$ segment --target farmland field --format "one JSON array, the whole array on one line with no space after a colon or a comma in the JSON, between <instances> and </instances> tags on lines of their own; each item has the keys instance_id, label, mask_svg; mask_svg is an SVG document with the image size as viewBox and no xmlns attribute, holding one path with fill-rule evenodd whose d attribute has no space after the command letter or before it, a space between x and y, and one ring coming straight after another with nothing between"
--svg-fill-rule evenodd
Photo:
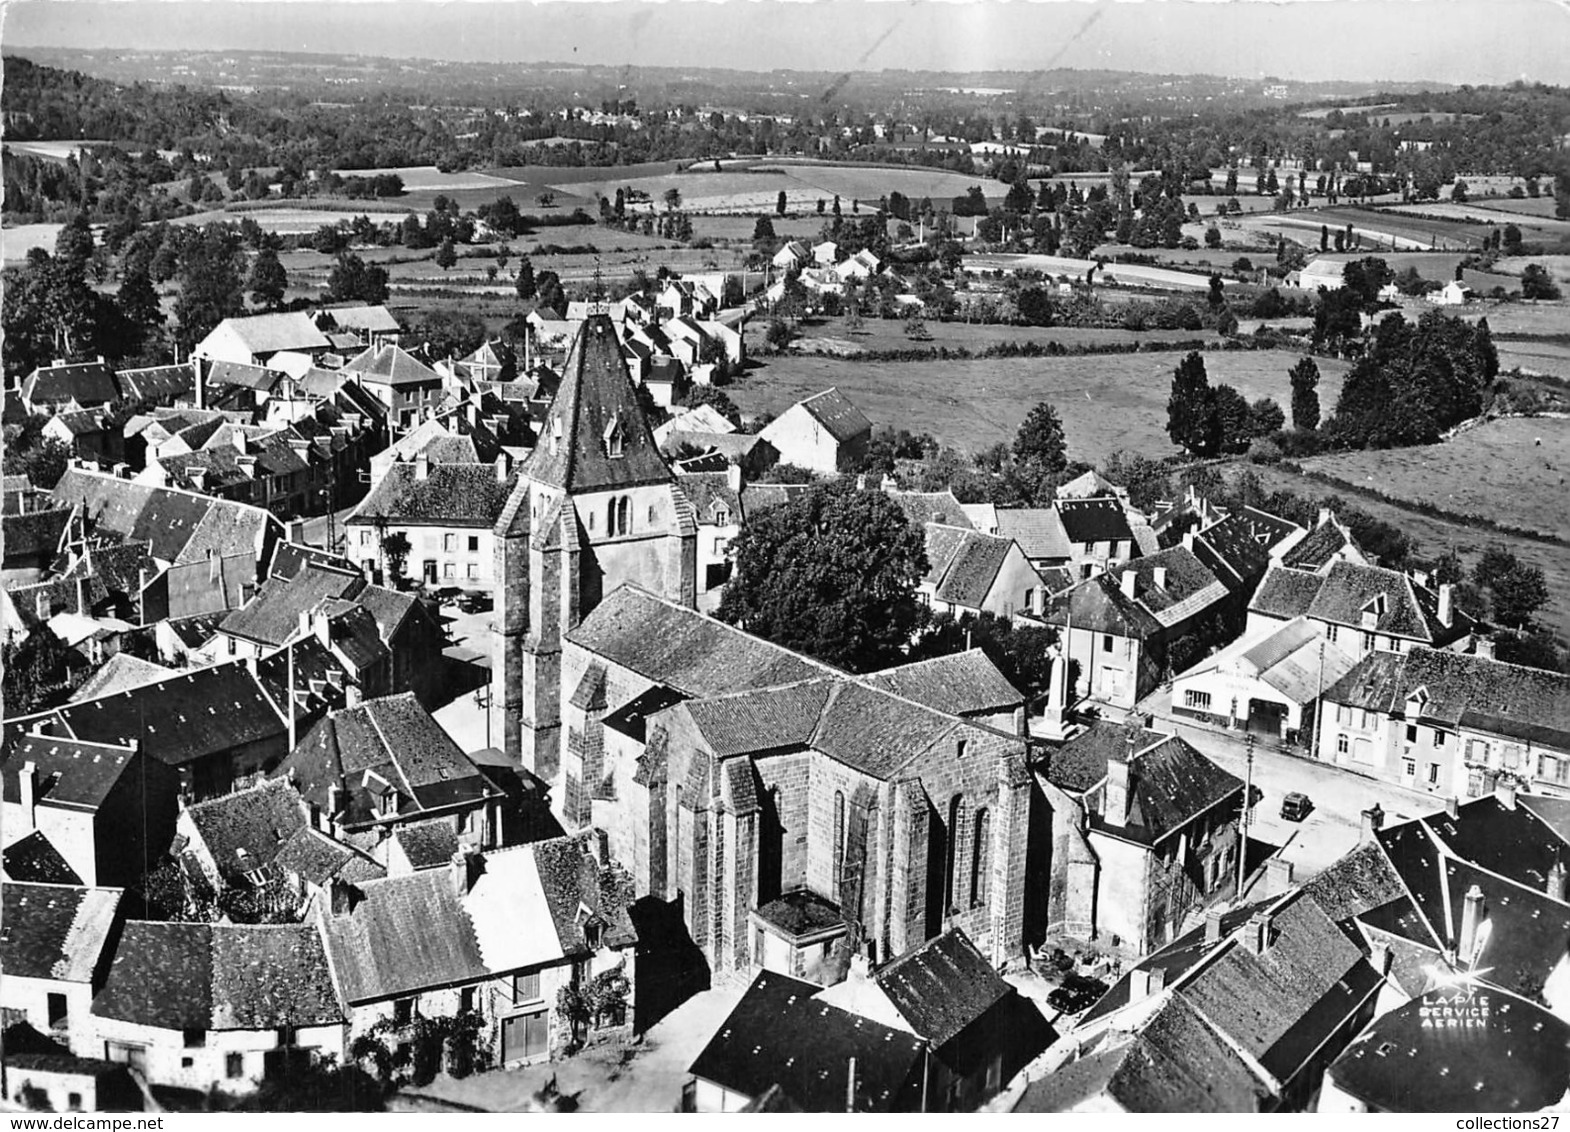
<instances>
[{"instance_id":1,"label":"farmland field","mask_svg":"<svg viewBox=\"0 0 1570 1132\"><path fill-rule=\"evenodd\" d=\"M1570 382L1570 342L1555 342L1547 340L1517 339L1496 339L1495 342L1500 361L1501 373L1518 367L1526 373L1551 375Z\"/></svg>"},{"instance_id":2,"label":"farmland field","mask_svg":"<svg viewBox=\"0 0 1570 1132\"><path fill-rule=\"evenodd\" d=\"M341 209L281 208L237 210L215 210L172 219L171 224L185 226L200 226L212 222L238 225L244 219L251 219L269 233L281 235L296 235L314 233L318 228L350 220L359 215L366 215L378 224L402 218L403 212L388 212L384 209L357 207Z\"/></svg>"},{"instance_id":3,"label":"farmland field","mask_svg":"<svg viewBox=\"0 0 1570 1132\"><path fill-rule=\"evenodd\" d=\"M1067 347L1090 345L1140 343L1152 349L1168 342L1174 346L1191 341L1216 341L1216 334L1207 331L1157 330L1136 332L1115 328L1038 327L999 324L992 325L933 321L925 324L931 341L916 343L907 338L901 320L870 318L855 332L846 330L840 319L830 319L818 324L803 324L801 342L824 338L853 345L863 351L900 350L915 348L962 348L977 352L1001 343L1058 342ZM748 353L755 354L760 350L766 328L766 319L754 318L747 325Z\"/></svg>"},{"instance_id":4,"label":"farmland field","mask_svg":"<svg viewBox=\"0 0 1570 1132\"><path fill-rule=\"evenodd\" d=\"M1444 202L1405 203L1399 208L1406 219L1414 215L1452 221L1473 221L1486 224L1502 224L1514 222L1520 227L1555 235L1570 233L1570 220L1555 219L1550 215L1519 214L1513 217L1504 215L1490 204Z\"/></svg>"},{"instance_id":5,"label":"farmland field","mask_svg":"<svg viewBox=\"0 0 1570 1132\"><path fill-rule=\"evenodd\" d=\"M64 225L57 223L42 223L6 227L0 234L0 257L7 263L18 262L26 258L28 252L35 247L52 253L59 233Z\"/></svg>"},{"instance_id":6,"label":"farmland field","mask_svg":"<svg viewBox=\"0 0 1570 1132\"><path fill-rule=\"evenodd\" d=\"M1473 202L1473 206L1490 211L1497 211L1535 218L1554 219L1556 202L1552 195L1539 197L1519 199L1511 198L1486 199Z\"/></svg>"},{"instance_id":7,"label":"farmland field","mask_svg":"<svg viewBox=\"0 0 1570 1132\"><path fill-rule=\"evenodd\" d=\"M778 413L804 397L837 385L875 424L933 434L943 442L970 452L1012 439L1031 406L1049 399L1061 414L1071 458L1094 462L1118 448L1132 448L1157 458L1176 451L1164 431L1172 371L1183 355L1175 350L1123 355L892 363L843 361L813 356L772 356L726 391L745 414ZM1282 351L1235 351L1204 354L1211 382L1234 384L1250 401L1268 395L1285 407L1291 396L1286 374L1299 355ZM1334 405L1347 364L1321 359L1321 404Z\"/></svg>"},{"instance_id":8,"label":"farmland field","mask_svg":"<svg viewBox=\"0 0 1570 1132\"><path fill-rule=\"evenodd\" d=\"M1344 207L1315 210L1313 224L1327 223L1333 228L1350 222L1359 230L1365 229L1402 240L1415 242L1424 247L1473 248L1478 247L1486 230L1477 226L1438 219L1421 219L1393 214L1382 210L1368 210Z\"/></svg>"},{"instance_id":9,"label":"farmland field","mask_svg":"<svg viewBox=\"0 0 1570 1132\"><path fill-rule=\"evenodd\" d=\"M1384 521L1390 522L1418 542L1420 555L1430 561L1448 550L1454 550L1470 569L1488 546L1501 546L1515 554L1522 561L1543 570L1551 599L1539 614L1540 621L1562 638L1570 636L1570 599L1562 595L1570 594L1570 552L1562 546L1504 534L1421 514L1396 505L1358 495L1308 479L1281 467L1250 466L1269 489L1287 489L1307 498L1322 499L1335 495Z\"/></svg>"},{"instance_id":10,"label":"farmland field","mask_svg":"<svg viewBox=\"0 0 1570 1132\"><path fill-rule=\"evenodd\" d=\"M1420 500L1462 515L1486 516L1509 526L1560 534L1570 529L1570 421L1545 418L1494 420L1437 445L1392 450L1339 453L1303 461L1303 466L1357 484L1363 484L1399 498Z\"/></svg>"}]
</instances>

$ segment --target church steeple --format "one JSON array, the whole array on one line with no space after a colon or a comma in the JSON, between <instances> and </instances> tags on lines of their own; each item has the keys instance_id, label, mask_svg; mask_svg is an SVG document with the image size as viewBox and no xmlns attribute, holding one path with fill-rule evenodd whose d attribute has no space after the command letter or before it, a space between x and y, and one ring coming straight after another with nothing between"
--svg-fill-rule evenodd
<instances>
[{"instance_id":1,"label":"church steeple","mask_svg":"<svg viewBox=\"0 0 1570 1132\"><path fill-rule=\"evenodd\" d=\"M562 383L545 421L536 448L524 466L523 475L537 483L571 494L624 488L671 481L673 475L661 455L644 418L622 354L620 338L614 323L605 314L593 314L584 321L567 359Z\"/></svg>"}]
</instances>

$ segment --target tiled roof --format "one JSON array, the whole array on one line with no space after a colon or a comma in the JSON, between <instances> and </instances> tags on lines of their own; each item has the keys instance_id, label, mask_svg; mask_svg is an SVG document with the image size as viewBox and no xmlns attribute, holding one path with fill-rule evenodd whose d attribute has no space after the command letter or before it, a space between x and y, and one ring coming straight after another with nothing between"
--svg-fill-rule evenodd
<instances>
[{"instance_id":1,"label":"tiled roof","mask_svg":"<svg viewBox=\"0 0 1570 1132\"><path fill-rule=\"evenodd\" d=\"M86 681L73 692L68 701L74 703L97 698L158 681L176 674L174 670L121 651L113 655Z\"/></svg>"},{"instance_id":2,"label":"tiled roof","mask_svg":"<svg viewBox=\"0 0 1570 1132\"><path fill-rule=\"evenodd\" d=\"M949 527L970 529L975 526L951 491L931 492L897 491L892 490L885 493L901 508L912 527L921 527L930 523L939 523Z\"/></svg>"},{"instance_id":3,"label":"tiled roof","mask_svg":"<svg viewBox=\"0 0 1570 1132\"><path fill-rule=\"evenodd\" d=\"M1162 627L1173 627L1226 599L1229 591L1193 552L1179 546L1131 561L1118 572L1119 581L1131 571L1138 577L1134 598ZM1162 586L1155 585L1155 570L1165 568L1165 580Z\"/></svg>"},{"instance_id":4,"label":"tiled roof","mask_svg":"<svg viewBox=\"0 0 1570 1132\"><path fill-rule=\"evenodd\" d=\"M309 818L304 801L287 779L275 779L221 797L190 805L186 812L213 858L224 882L237 884L247 873L272 865L286 840L308 825Z\"/></svg>"},{"instance_id":5,"label":"tiled roof","mask_svg":"<svg viewBox=\"0 0 1570 1132\"><path fill-rule=\"evenodd\" d=\"M477 981L492 975L481 954L473 924L462 903L452 866L370 881L358 886L349 912L324 916L324 930L345 1000L350 1003L378 1001L431 988Z\"/></svg>"},{"instance_id":6,"label":"tiled roof","mask_svg":"<svg viewBox=\"0 0 1570 1132\"><path fill-rule=\"evenodd\" d=\"M53 404L75 401L84 406L109 403L120 396L113 371L101 361L38 367L23 382L23 398L29 402Z\"/></svg>"},{"instance_id":7,"label":"tiled roof","mask_svg":"<svg viewBox=\"0 0 1570 1132\"><path fill-rule=\"evenodd\" d=\"M1074 556L1074 549L1056 507L998 507L997 512L997 532L1007 539L1013 539L1029 559L1067 559Z\"/></svg>"},{"instance_id":8,"label":"tiled roof","mask_svg":"<svg viewBox=\"0 0 1570 1132\"><path fill-rule=\"evenodd\" d=\"M490 529L497 521L513 487L513 478L499 482L494 464L429 463L426 480L419 479L417 464L401 463L394 465L348 521L352 523L374 523L384 516L389 523L485 528Z\"/></svg>"},{"instance_id":9,"label":"tiled roof","mask_svg":"<svg viewBox=\"0 0 1570 1132\"><path fill-rule=\"evenodd\" d=\"M832 758L873 777L886 780L913 757L957 730L968 730L967 725L952 717L860 684L841 683L829 701L811 746ZM899 735L899 743L889 742L892 735Z\"/></svg>"},{"instance_id":10,"label":"tiled roof","mask_svg":"<svg viewBox=\"0 0 1570 1132\"><path fill-rule=\"evenodd\" d=\"M1247 588L1263 577L1271 564L1267 548L1256 536L1257 525L1240 512L1212 525L1195 535L1194 552L1230 590Z\"/></svg>"},{"instance_id":11,"label":"tiled roof","mask_svg":"<svg viewBox=\"0 0 1570 1132\"><path fill-rule=\"evenodd\" d=\"M329 318L334 326L346 329L379 333L395 333L402 330L397 320L385 306L377 305L336 306L320 308L314 312L317 319Z\"/></svg>"},{"instance_id":12,"label":"tiled roof","mask_svg":"<svg viewBox=\"0 0 1570 1132\"><path fill-rule=\"evenodd\" d=\"M392 834L413 869L420 869L450 864L460 847L456 831L451 821L437 819L401 826Z\"/></svg>"},{"instance_id":13,"label":"tiled roof","mask_svg":"<svg viewBox=\"0 0 1570 1132\"><path fill-rule=\"evenodd\" d=\"M914 1031L936 1048L946 1044L984 1016L1013 991L961 929L951 929L886 964L875 973L874 979Z\"/></svg>"},{"instance_id":14,"label":"tiled roof","mask_svg":"<svg viewBox=\"0 0 1570 1132\"><path fill-rule=\"evenodd\" d=\"M1303 889L1334 921L1343 922L1383 906L1404 895L1400 879L1387 858L1377 845L1370 842L1361 844L1304 885Z\"/></svg>"},{"instance_id":15,"label":"tiled roof","mask_svg":"<svg viewBox=\"0 0 1570 1132\"><path fill-rule=\"evenodd\" d=\"M1282 565L1312 571L1318 571L1328 564L1336 553L1351 543L1350 536L1337 521L1321 523L1282 556Z\"/></svg>"},{"instance_id":16,"label":"tiled roof","mask_svg":"<svg viewBox=\"0 0 1570 1132\"><path fill-rule=\"evenodd\" d=\"M924 1047L919 1038L813 999L817 986L766 970L758 975L744 996L690 1066L690 1073L748 1098L760 1097L774 1086L796 1107L805 1112L882 1112L914 1109L918 1100L919 1069ZM856 1066L854 1103L847 1107L848 1071L838 1072L854 1058Z\"/></svg>"},{"instance_id":17,"label":"tiled roof","mask_svg":"<svg viewBox=\"0 0 1570 1132\"><path fill-rule=\"evenodd\" d=\"M154 557L171 562L202 561L209 550L221 555L240 553L258 554L266 530L282 531L278 520L264 510L249 505L169 488L152 488L102 473L72 467L66 471L52 493L58 503L83 506L85 515L102 529L132 540L150 540Z\"/></svg>"},{"instance_id":18,"label":"tiled roof","mask_svg":"<svg viewBox=\"0 0 1570 1132\"><path fill-rule=\"evenodd\" d=\"M1024 704L1024 694L1017 690L980 648L960 653L907 664L862 676L865 682L931 708L962 716L1009 711Z\"/></svg>"},{"instance_id":19,"label":"tiled roof","mask_svg":"<svg viewBox=\"0 0 1570 1132\"><path fill-rule=\"evenodd\" d=\"M687 702L685 709L714 753L721 758L733 755L808 746L818 727L820 716L834 688L833 682L824 678L774 688L740 692L731 695Z\"/></svg>"},{"instance_id":20,"label":"tiled roof","mask_svg":"<svg viewBox=\"0 0 1570 1132\"><path fill-rule=\"evenodd\" d=\"M0 918L0 966L10 976L85 983L91 982L114 926L121 894L119 889L93 888L8 881L0 887L3 914Z\"/></svg>"},{"instance_id":21,"label":"tiled roof","mask_svg":"<svg viewBox=\"0 0 1570 1132\"><path fill-rule=\"evenodd\" d=\"M1321 575L1274 565L1264 577L1250 604L1250 611L1285 620L1308 615L1326 579Z\"/></svg>"},{"instance_id":22,"label":"tiled roof","mask_svg":"<svg viewBox=\"0 0 1570 1132\"><path fill-rule=\"evenodd\" d=\"M275 575L264 582L250 602L228 614L219 627L223 633L257 642L270 647L278 647L300 632L300 615L314 609L326 599L353 599L367 584L359 572L316 565L312 563L290 577Z\"/></svg>"},{"instance_id":23,"label":"tiled roof","mask_svg":"<svg viewBox=\"0 0 1570 1132\"><path fill-rule=\"evenodd\" d=\"M363 382L394 386L440 384L442 379L440 374L397 345L385 344L378 347L370 347L345 363L342 368L346 372L359 375Z\"/></svg>"},{"instance_id":24,"label":"tiled roof","mask_svg":"<svg viewBox=\"0 0 1570 1132\"><path fill-rule=\"evenodd\" d=\"M50 418L50 422L64 428L74 437L89 436L103 431L103 414L97 409L85 409L76 411L57 413Z\"/></svg>"},{"instance_id":25,"label":"tiled roof","mask_svg":"<svg viewBox=\"0 0 1570 1132\"><path fill-rule=\"evenodd\" d=\"M831 388L798 402L836 441L842 444L871 431L871 423L852 402L836 388Z\"/></svg>"},{"instance_id":26,"label":"tiled roof","mask_svg":"<svg viewBox=\"0 0 1570 1132\"><path fill-rule=\"evenodd\" d=\"M14 740L0 765L4 786L4 797L7 802L20 802L18 778L24 766L31 761L35 767L35 802L41 805L54 805L91 810L100 806L126 771L135 752L125 746L113 746L45 735L23 734Z\"/></svg>"},{"instance_id":27,"label":"tiled roof","mask_svg":"<svg viewBox=\"0 0 1570 1132\"><path fill-rule=\"evenodd\" d=\"M736 628L664 600L636 586L625 585L612 592L567 634L568 639L608 660L690 696L722 695L739 689L768 687L833 674L836 670L745 633Z\"/></svg>"},{"instance_id":28,"label":"tiled roof","mask_svg":"<svg viewBox=\"0 0 1570 1132\"><path fill-rule=\"evenodd\" d=\"M1121 504L1115 499L1100 498L1079 500L1060 500L1056 505L1065 533L1071 542L1081 544L1109 541L1132 540L1133 535Z\"/></svg>"},{"instance_id":29,"label":"tiled roof","mask_svg":"<svg viewBox=\"0 0 1570 1132\"><path fill-rule=\"evenodd\" d=\"M1330 569L1309 610L1310 616L1324 621L1361 628L1363 615L1382 595L1386 610L1378 616L1372 628L1379 632L1425 641L1435 640L1437 623L1431 625L1410 579L1399 571L1338 561Z\"/></svg>"},{"instance_id":30,"label":"tiled roof","mask_svg":"<svg viewBox=\"0 0 1570 1132\"><path fill-rule=\"evenodd\" d=\"M93 1015L168 1029L271 1030L333 1024L344 1020L320 936L313 925L220 925L131 921L126 924L104 987L93 1003Z\"/></svg>"},{"instance_id":31,"label":"tiled roof","mask_svg":"<svg viewBox=\"0 0 1570 1132\"><path fill-rule=\"evenodd\" d=\"M131 400L144 401L170 402L194 389L194 377L190 364L140 368L117 371L117 376L124 397Z\"/></svg>"},{"instance_id":32,"label":"tiled roof","mask_svg":"<svg viewBox=\"0 0 1570 1132\"><path fill-rule=\"evenodd\" d=\"M1064 625L1070 622L1074 628L1137 639L1145 639L1162 631L1164 627L1142 604L1124 595L1113 577L1107 574L1099 574L1050 597L1045 606L1043 619L1051 625Z\"/></svg>"},{"instance_id":33,"label":"tiled roof","mask_svg":"<svg viewBox=\"0 0 1570 1132\"><path fill-rule=\"evenodd\" d=\"M236 339L253 354L263 354L286 350L307 350L325 348L329 344L305 311L290 312L230 318L220 324L219 330L231 332Z\"/></svg>"},{"instance_id":34,"label":"tiled roof","mask_svg":"<svg viewBox=\"0 0 1570 1132\"><path fill-rule=\"evenodd\" d=\"M52 885L81 885L83 881L43 832L35 830L6 847L0 857L5 878L12 881Z\"/></svg>"},{"instance_id":35,"label":"tiled roof","mask_svg":"<svg viewBox=\"0 0 1570 1132\"><path fill-rule=\"evenodd\" d=\"M34 557L52 558L60 550L72 513L70 508L55 508L19 514L6 514L0 518L0 540L7 565Z\"/></svg>"},{"instance_id":36,"label":"tiled roof","mask_svg":"<svg viewBox=\"0 0 1570 1132\"><path fill-rule=\"evenodd\" d=\"M262 366L223 359L205 359L203 366L204 386L229 386L261 392L271 392L286 376L283 372ZM211 398L220 394L209 392Z\"/></svg>"},{"instance_id":37,"label":"tiled roof","mask_svg":"<svg viewBox=\"0 0 1570 1132\"><path fill-rule=\"evenodd\" d=\"M335 877L355 884L385 876L387 870L368 855L313 828L305 827L298 830L281 845L274 861L279 869L297 875L308 883L322 886Z\"/></svg>"},{"instance_id":38,"label":"tiled roof","mask_svg":"<svg viewBox=\"0 0 1570 1132\"><path fill-rule=\"evenodd\" d=\"M274 774L280 777L292 774L303 797L326 811L330 809L329 786L339 786L347 795L339 800L344 822L351 826L371 823L378 817L375 790L389 788L396 794L396 815L406 818L447 806L478 802L498 792L411 693L401 693L335 711L312 728ZM380 788L372 774L387 784Z\"/></svg>"},{"instance_id":39,"label":"tiled roof","mask_svg":"<svg viewBox=\"0 0 1570 1132\"><path fill-rule=\"evenodd\" d=\"M524 474L537 482L572 492L663 482L671 478L637 402L613 324L606 316L596 315L582 322L567 359L563 380L540 431L540 438L525 467ZM622 456L609 455L608 439L613 426L618 430Z\"/></svg>"},{"instance_id":40,"label":"tiled roof","mask_svg":"<svg viewBox=\"0 0 1570 1132\"><path fill-rule=\"evenodd\" d=\"M1244 782L1215 764L1181 738L1173 736L1152 747L1139 750L1130 763L1128 779L1129 814L1127 824L1113 824L1098 814L1092 820L1093 827L1144 843L1154 843L1175 832L1200 815L1220 804L1234 807L1233 797L1241 794Z\"/></svg>"},{"instance_id":41,"label":"tiled roof","mask_svg":"<svg viewBox=\"0 0 1570 1132\"><path fill-rule=\"evenodd\" d=\"M1044 776L1054 785L1074 793L1083 793L1093 788L1107 776L1107 763L1113 756L1128 751L1129 728L1110 720L1096 720L1071 739L1049 753ZM1135 736L1135 750L1144 750L1167 738L1164 733L1142 729Z\"/></svg>"},{"instance_id":42,"label":"tiled roof","mask_svg":"<svg viewBox=\"0 0 1570 1132\"><path fill-rule=\"evenodd\" d=\"M987 599L1010 552L1016 546L1011 539L968 530L956 537L940 537L936 542L936 550L929 553L929 562L933 571L942 570L935 594L938 600L973 609L979 609ZM934 531L948 532L954 529L934 524L927 524L929 546L934 546ZM952 550L940 567L935 559L947 548L949 542L955 543Z\"/></svg>"},{"instance_id":43,"label":"tiled roof","mask_svg":"<svg viewBox=\"0 0 1570 1132\"><path fill-rule=\"evenodd\" d=\"M1111 497L1116 498L1122 489L1093 469L1090 469L1056 488L1056 497L1061 500Z\"/></svg>"},{"instance_id":44,"label":"tiled roof","mask_svg":"<svg viewBox=\"0 0 1570 1132\"><path fill-rule=\"evenodd\" d=\"M743 514L740 494L731 488L728 474L724 472L686 473L677 477L677 486L690 502L697 520L701 524L714 525L722 513L727 525L740 522Z\"/></svg>"},{"instance_id":45,"label":"tiled roof","mask_svg":"<svg viewBox=\"0 0 1570 1132\"><path fill-rule=\"evenodd\" d=\"M605 941L615 948L637 942L637 934L631 922L629 911L611 885L604 883L604 874L581 840L563 837L537 842L530 846L543 893L548 904L562 951L567 954L582 954L591 950L584 933L585 921L584 908L599 919L605 930Z\"/></svg>"}]
</instances>

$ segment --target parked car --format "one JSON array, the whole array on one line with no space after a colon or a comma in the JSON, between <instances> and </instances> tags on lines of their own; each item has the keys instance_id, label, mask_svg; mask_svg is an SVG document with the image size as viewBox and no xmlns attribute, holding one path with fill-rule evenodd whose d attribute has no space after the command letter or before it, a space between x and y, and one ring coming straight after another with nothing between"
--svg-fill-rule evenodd
<instances>
[{"instance_id":1,"label":"parked car","mask_svg":"<svg viewBox=\"0 0 1570 1132\"><path fill-rule=\"evenodd\" d=\"M1049 993L1047 1000L1050 1006L1066 1014L1074 1014L1089 1008L1105 994L1108 988L1102 981L1084 975L1068 974L1060 985Z\"/></svg>"},{"instance_id":2,"label":"parked car","mask_svg":"<svg viewBox=\"0 0 1570 1132\"><path fill-rule=\"evenodd\" d=\"M1290 792L1283 798L1280 815L1284 819L1295 822L1302 822L1314 808L1311 800L1306 794L1299 792Z\"/></svg>"}]
</instances>

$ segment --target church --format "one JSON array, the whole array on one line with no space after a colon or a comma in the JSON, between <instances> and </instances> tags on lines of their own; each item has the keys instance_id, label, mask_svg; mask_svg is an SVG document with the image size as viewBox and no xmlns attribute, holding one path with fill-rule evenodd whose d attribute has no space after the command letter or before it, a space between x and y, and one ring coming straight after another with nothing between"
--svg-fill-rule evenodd
<instances>
[{"instance_id":1,"label":"church","mask_svg":"<svg viewBox=\"0 0 1570 1132\"><path fill-rule=\"evenodd\" d=\"M598 314L583 323L535 451L497 525L499 654L493 670L508 752L551 784L553 809L569 832L595 831L609 856L632 872L638 895L673 903L717 978L768 969L825 984L843 979L854 962L879 964L954 927L962 927L996 966L1023 955L1031 794L1022 715L1003 710L1020 699L993 666L957 656L950 670L928 661L921 681L854 676L710 618L694 609L696 545L693 511L644 423L611 320Z\"/></svg>"}]
</instances>

